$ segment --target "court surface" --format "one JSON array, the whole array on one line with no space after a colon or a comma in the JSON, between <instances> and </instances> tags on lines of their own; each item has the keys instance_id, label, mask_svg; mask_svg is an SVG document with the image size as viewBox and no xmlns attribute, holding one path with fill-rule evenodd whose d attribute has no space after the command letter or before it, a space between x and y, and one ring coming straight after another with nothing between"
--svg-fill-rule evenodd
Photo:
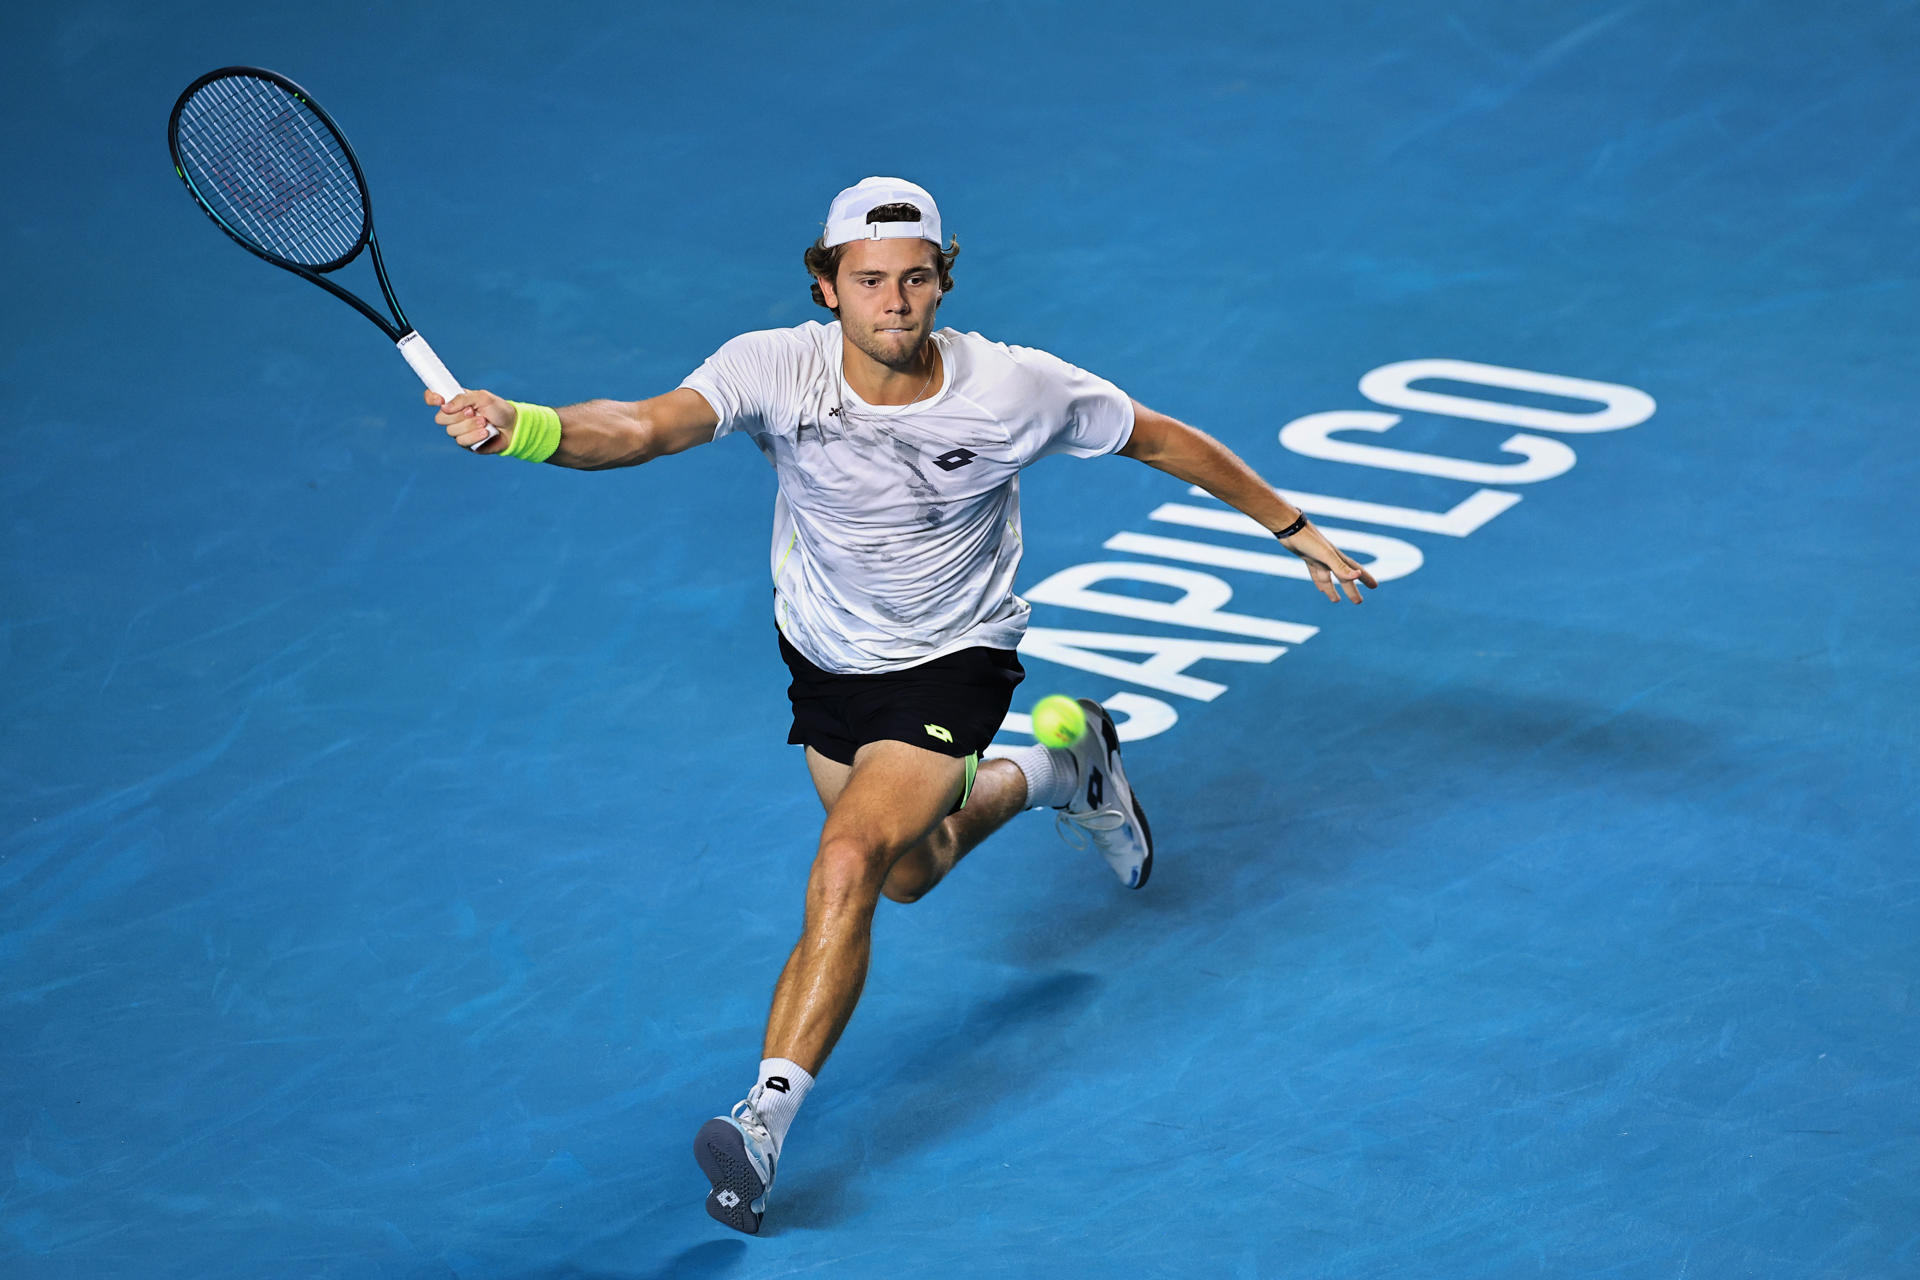
<instances>
[{"instance_id":1,"label":"court surface","mask_svg":"<svg viewBox=\"0 0 1920 1280\"><path fill-rule=\"evenodd\" d=\"M643 1280L671 1277L1899 1277L1920 1274L1920 1091L1914 320L1920 313L1920 5L1695 2L1321 6L1127 4L374 6L321 20L304 5L95 3L14 14L7 47L5 403L0 636L0 1272L10 1277L358 1277ZM872 172L926 183L963 247L947 323L1055 352L1221 437L1394 576L1361 608L1334 609L1171 479L1122 459L1048 461L1026 475L1024 589L1037 603L1022 707L1053 690L1114 699L1161 852L1139 895L1026 814L922 904L882 907L867 998L791 1134L765 1237L737 1238L705 1218L691 1134L752 1084L769 987L793 937L819 812L786 729L765 575L772 472L734 439L637 471L587 475L461 455L433 427L410 371L363 318L222 239L169 172L163 127L174 96L200 71L246 61L305 82L357 144L401 301L463 381L547 403L663 392L733 333L816 317L798 261L835 189Z\"/></svg>"}]
</instances>

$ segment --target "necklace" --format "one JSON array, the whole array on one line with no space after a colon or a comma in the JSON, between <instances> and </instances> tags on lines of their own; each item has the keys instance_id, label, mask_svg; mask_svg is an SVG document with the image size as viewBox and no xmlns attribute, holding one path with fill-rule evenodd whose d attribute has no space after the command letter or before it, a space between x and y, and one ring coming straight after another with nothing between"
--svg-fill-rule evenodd
<instances>
[{"instance_id":1,"label":"necklace","mask_svg":"<svg viewBox=\"0 0 1920 1280\"><path fill-rule=\"evenodd\" d=\"M928 349L928 373L916 395L904 405L886 407L896 407L903 410L919 402L931 386L932 378L938 370L936 354L929 338ZM849 414L844 398L842 396L836 407L828 411L828 416L838 418L844 426L848 425L853 415ZM848 386L843 370L839 382L840 388L844 391ZM823 428L822 439L826 439Z\"/></svg>"},{"instance_id":2,"label":"necklace","mask_svg":"<svg viewBox=\"0 0 1920 1280\"><path fill-rule=\"evenodd\" d=\"M927 376L918 392L904 407L909 407L918 402L928 389L937 367L936 355L930 338L927 349L929 368Z\"/></svg>"}]
</instances>

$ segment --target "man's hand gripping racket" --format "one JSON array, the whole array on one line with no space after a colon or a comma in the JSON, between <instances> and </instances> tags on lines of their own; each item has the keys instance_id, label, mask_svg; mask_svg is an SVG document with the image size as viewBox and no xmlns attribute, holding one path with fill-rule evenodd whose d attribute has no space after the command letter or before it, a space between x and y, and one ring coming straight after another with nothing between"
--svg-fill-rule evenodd
<instances>
[{"instance_id":1,"label":"man's hand gripping racket","mask_svg":"<svg viewBox=\"0 0 1920 1280\"><path fill-rule=\"evenodd\" d=\"M375 234L365 178L344 134L301 87L275 72L253 67L228 67L201 76L177 99L167 133L175 168L193 198L224 232L252 253L326 289L365 315L388 336L439 404L456 399L464 390L422 336L408 324L389 282ZM390 318L325 275L345 266L367 248ZM467 447L479 452L500 434L486 417L478 415L475 428L459 437ZM513 408L501 401L510 426Z\"/></svg>"},{"instance_id":2,"label":"man's hand gripping racket","mask_svg":"<svg viewBox=\"0 0 1920 1280\"><path fill-rule=\"evenodd\" d=\"M460 391L455 397L444 397L431 387L424 395L426 403L439 409L435 419L457 443L476 452L494 453L510 448L518 411L512 403L485 391L475 390Z\"/></svg>"}]
</instances>

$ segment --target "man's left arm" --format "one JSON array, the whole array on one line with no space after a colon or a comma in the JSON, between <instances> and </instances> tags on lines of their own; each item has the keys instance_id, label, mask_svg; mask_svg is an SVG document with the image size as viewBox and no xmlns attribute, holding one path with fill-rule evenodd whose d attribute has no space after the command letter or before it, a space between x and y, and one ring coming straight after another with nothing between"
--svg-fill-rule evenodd
<instances>
[{"instance_id":1,"label":"man's left arm","mask_svg":"<svg viewBox=\"0 0 1920 1280\"><path fill-rule=\"evenodd\" d=\"M1133 401L1135 420L1130 440L1118 452L1202 488L1277 534L1305 516L1283 498L1230 449L1205 433ZM1330 601L1339 602L1342 595L1355 604L1362 602L1358 585L1373 589L1378 585L1373 575L1340 552L1308 521L1280 543L1307 563L1313 582Z\"/></svg>"}]
</instances>

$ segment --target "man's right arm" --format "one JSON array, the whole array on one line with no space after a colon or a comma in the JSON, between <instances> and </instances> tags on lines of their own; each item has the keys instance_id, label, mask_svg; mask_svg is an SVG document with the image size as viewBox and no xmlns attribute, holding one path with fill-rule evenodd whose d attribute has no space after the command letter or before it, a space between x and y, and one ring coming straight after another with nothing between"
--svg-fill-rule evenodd
<instances>
[{"instance_id":1,"label":"man's right arm","mask_svg":"<svg viewBox=\"0 0 1920 1280\"><path fill-rule=\"evenodd\" d=\"M702 394L684 387L651 399L634 402L595 400L559 408L562 436L549 462L576 469L598 470L637 465L711 441L720 419ZM501 453L511 447L517 412L512 403L483 390L467 390L444 404L434 392L426 392L426 402L440 409L435 419L455 441L467 448L485 439L489 424L501 433L477 450L483 453Z\"/></svg>"}]
</instances>

